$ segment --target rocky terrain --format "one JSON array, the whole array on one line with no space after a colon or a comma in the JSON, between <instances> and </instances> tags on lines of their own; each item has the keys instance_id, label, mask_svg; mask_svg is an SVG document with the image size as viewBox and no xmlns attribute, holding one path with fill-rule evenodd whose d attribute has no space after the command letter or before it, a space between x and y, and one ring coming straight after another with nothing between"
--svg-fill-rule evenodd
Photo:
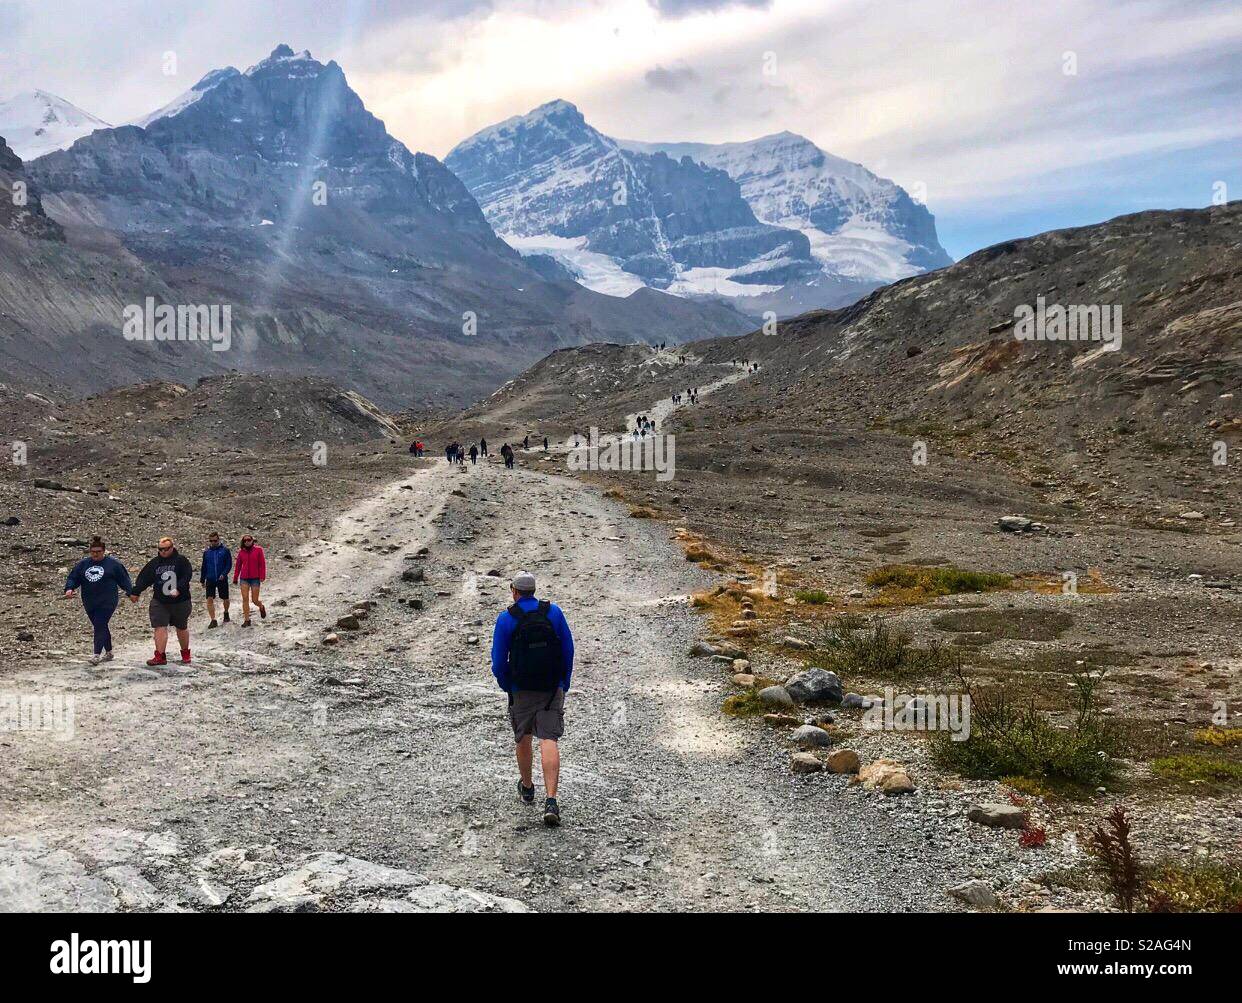
<instances>
[{"instance_id":1,"label":"rocky terrain","mask_svg":"<svg viewBox=\"0 0 1242 1003\"><path fill-rule=\"evenodd\" d=\"M398 419L325 383L234 376L187 387L156 383L71 404L13 389L0 395L5 433L29 449L0 479L0 532L13 582L0 607L6 692L73 700L73 730L14 728L0 736L0 865L9 905L30 908L276 910L803 910L1116 909L1089 846L1111 808L1126 809L1154 908L1232 908L1242 834L1238 729L1242 562L1234 464L1203 461L1208 436L1235 441L1237 204L1204 211L1142 215L993 248L934 275L907 279L844 311L807 316L764 333L659 351L625 344L557 351L468 412ZM268 618L252 631L194 629L194 668L149 672L144 612L126 607L117 616L118 660L90 668L81 610L54 600L88 533L101 531L132 568L164 531L197 544L209 528L256 531L269 552ZM512 796L511 738L486 663L490 625L514 570L532 569L572 622L581 657L567 705L561 830L547 831ZM1094 346L1012 341L999 319L1029 297L1071 289L1086 303L1114 293L1127 316L1121 351L1088 357ZM675 435L675 476L571 469L572 433L628 430L640 413ZM514 469L411 460L404 446L418 433L434 458L446 440L532 441ZM897 715L971 695L970 735L896 725ZM696 386L697 404L670 400Z\"/></svg>"}]
</instances>

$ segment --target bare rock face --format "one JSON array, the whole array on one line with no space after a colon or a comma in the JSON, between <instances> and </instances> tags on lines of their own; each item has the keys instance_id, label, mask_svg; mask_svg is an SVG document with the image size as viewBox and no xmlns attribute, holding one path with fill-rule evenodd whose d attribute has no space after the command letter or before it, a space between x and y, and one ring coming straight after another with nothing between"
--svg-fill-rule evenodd
<instances>
[{"instance_id":1,"label":"bare rock face","mask_svg":"<svg viewBox=\"0 0 1242 1003\"><path fill-rule=\"evenodd\" d=\"M0 231L7 230L37 239L64 242L63 229L46 215L37 188L27 176L24 164L0 136Z\"/></svg>"}]
</instances>

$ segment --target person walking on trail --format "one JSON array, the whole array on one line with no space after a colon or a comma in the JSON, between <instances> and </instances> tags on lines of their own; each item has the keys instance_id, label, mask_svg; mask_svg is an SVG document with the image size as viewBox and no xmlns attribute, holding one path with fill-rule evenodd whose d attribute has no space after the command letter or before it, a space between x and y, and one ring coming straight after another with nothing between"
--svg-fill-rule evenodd
<instances>
[{"instance_id":1,"label":"person walking on trail","mask_svg":"<svg viewBox=\"0 0 1242 1003\"><path fill-rule=\"evenodd\" d=\"M549 449L549 444L548 439L545 435L543 438L543 451L546 453Z\"/></svg>"},{"instance_id":2,"label":"person walking on trail","mask_svg":"<svg viewBox=\"0 0 1242 1003\"><path fill-rule=\"evenodd\" d=\"M234 584L240 581L243 618L242 627L251 627L250 609L252 604L258 607L261 619L266 619L266 609L260 598L260 588L266 577L266 567L264 549L256 543L253 535L247 534L242 538L237 555L233 578Z\"/></svg>"},{"instance_id":3,"label":"person walking on trail","mask_svg":"<svg viewBox=\"0 0 1242 1003\"><path fill-rule=\"evenodd\" d=\"M523 441L523 449L529 449L529 435L525 435Z\"/></svg>"},{"instance_id":4,"label":"person walking on trail","mask_svg":"<svg viewBox=\"0 0 1242 1003\"><path fill-rule=\"evenodd\" d=\"M167 665L166 650L169 626L175 629L180 647L181 663L187 665L191 663L190 640L188 626L191 609L190 587L193 571L190 561L178 552L171 537L162 537L158 543L157 556L151 559L140 572L130 597L134 604L148 587L153 588L149 610L150 622L154 632L154 656L145 663L149 666Z\"/></svg>"},{"instance_id":5,"label":"person walking on trail","mask_svg":"<svg viewBox=\"0 0 1242 1003\"><path fill-rule=\"evenodd\" d=\"M486 439L481 437L479 445L480 451L480 455L485 457L489 455L488 452Z\"/></svg>"},{"instance_id":6,"label":"person walking on trail","mask_svg":"<svg viewBox=\"0 0 1242 1003\"><path fill-rule=\"evenodd\" d=\"M508 711L516 745L516 756L519 772L518 791L521 802L532 805L535 798L532 737L540 740L540 757L545 792L544 823L552 827L560 824L560 811L557 801L560 762L558 742L564 731L564 698L570 687L574 656L573 636L561 609L551 602L535 599L536 579L530 572L518 572L511 584L513 603L498 616L494 629L491 657L492 672L500 688L508 694Z\"/></svg>"},{"instance_id":7,"label":"person walking on trail","mask_svg":"<svg viewBox=\"0 0 1242 1003\"><path fill-rule=\"evenodd\" d=\"M127 595L132 593L133 587L128 571L118 559L106 553L104 541L97 534L89 540L88 555L72 568L66 580L64 598L72 598L80 588L84 611L93 628L93 653L89 663L95 665L113 658L112 645L109 623L117 608L120 593Z\"/></svg>"},{"instance_id":8,"label":"person walking on trail","mask_svg":"<svg viewBox=\"0 0 1242 1003\"><path fill-rule=\"evenodd\" d=\"M514 465L514 452L512 448L508 443L504 443L501 448L501 455L507 469L513 469Z\"/></svg>"},{"instance_id":9,"label":"person walking on trail","mask_svg":"<svg viewBox=\"0 0 1242 1003\"><path fill-rule=\"evenodd\" d=\"M452 464L455 458L455 451L453 443L450 443L445 445L445 451L446 461Z\"/></svg>"},{"instance_id":10,"label":"person walking on trail","mask_svg":"<svg viewBox=\"0 0 1242 1003\"><path fill-rule=\"evenodd\" d=\"M477 464L477 459L479 454L478 445L472 444L469 450L470 459L472 464L473 465Z\"/></svg>"},{"instance_id":11,"label":"person walking on trail","mask_svg":"<svg viewBox=\"0 0 1242 1003\"><path fill-rule=\"evenodd\" d=\"M217 628L220 624L216 617L215 602L218 597L222 603L224 624L230 622L229 610L230 602L228 583L228 576L233 564L232 552L221 542L219 534L213 531L208 535L208 547L204 550L200 567L200 581L204 587L209 620L208 629Z\"/></svg>"}]
</instances>

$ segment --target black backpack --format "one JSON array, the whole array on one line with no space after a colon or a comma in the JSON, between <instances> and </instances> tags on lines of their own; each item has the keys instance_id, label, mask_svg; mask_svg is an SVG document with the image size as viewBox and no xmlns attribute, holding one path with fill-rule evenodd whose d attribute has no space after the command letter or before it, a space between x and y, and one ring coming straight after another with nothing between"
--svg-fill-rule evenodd
<instances>
[{"instance_id":1,"label":"black backpack","mask_svg":"<svg viewBox=\"0 0 1242 1003\"><path fill-rule=\"evenodd\" d=\"M529 691L553 691L560 685L563 677L563 662L561 644L549 617L550 602L540 601L534 610L524 611L516 602L508 608L509 614L516 620L517 626L512 636L509 654L510 679L514 689Z\"/></svg>"}]
</instances>

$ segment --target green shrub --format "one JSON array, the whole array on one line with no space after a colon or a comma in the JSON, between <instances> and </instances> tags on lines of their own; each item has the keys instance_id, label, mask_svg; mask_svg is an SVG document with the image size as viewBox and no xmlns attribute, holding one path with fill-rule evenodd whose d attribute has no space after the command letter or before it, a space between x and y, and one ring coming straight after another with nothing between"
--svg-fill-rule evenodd
<instances>
[{"instance_id":1,"label":"green shrub","mask_svg":"<svg viewBox=\"0 0 1242 1003\"><path fill-rule=\"evenodd\" d=\"M806 590L795 590L794 595L799 601L810 604L821 605L829 602L830 598L829 594L823 590L813 589Z\"/></svg>"},{"instance_id":2,"label":"green shrub","mask_svg":"<svg viewBox=\"0 0 1242 1003\"><path fill-rule=\"evenodd\" d=\"M1105 783L1115 775L1115 737L1098 715L1095 694L1098 678L1083 674L1076 676L1077 717L1070 729L1057 728L1032 704L1020 709L1007 699L1003 686L988 689L973 687L958 668L963 690L970 695L970 734L966 740L954 741L948 733L937 733L933 741L933 753L941 764L968 777L994 779L1017 777L1095 787Z\"/></svg>"},{"instance_id":3,"label":"green shrub","mask_svg":"<svg viewBox=\"0 0 1242 1003\"><path fill-rule=\"evenodd\" d=\"M893 630L879 617L869 623L856 615L845 614L835 619L820 648L827 655L818 663L840 675L861 676L876 680L898 679L935 672L948 665L950 660L943 646L934 642L926 648L913 647L910 633L901 629Z\"/></svg>"}]
</instances>

